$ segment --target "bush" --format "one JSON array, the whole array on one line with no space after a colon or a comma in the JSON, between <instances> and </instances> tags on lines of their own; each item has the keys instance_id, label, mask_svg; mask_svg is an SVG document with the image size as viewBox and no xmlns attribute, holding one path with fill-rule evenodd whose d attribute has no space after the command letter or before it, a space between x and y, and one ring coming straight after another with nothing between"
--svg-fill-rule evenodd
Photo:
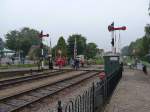
<instances>
[{"instance_id":1,"label":"bush","mask_svg":"<svg viewBox=\"0 0 150 112\"><path fill-rule=\"evenodd\" d=\"M95 61L96 63L94 64L104 64L104 59L102 58L97 58L99 59L95 59Z\"/></svg>"}]
</instances>

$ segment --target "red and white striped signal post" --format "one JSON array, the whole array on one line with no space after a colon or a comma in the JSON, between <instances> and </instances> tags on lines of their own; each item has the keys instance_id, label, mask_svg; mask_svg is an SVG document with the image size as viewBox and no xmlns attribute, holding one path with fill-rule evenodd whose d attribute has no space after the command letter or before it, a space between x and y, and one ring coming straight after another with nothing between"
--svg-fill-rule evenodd
<instances>
[{"instance_id":1,"label":"red and white striped signal post","mask_svg":"<svg viewBox=\"0 0 150 112\"><path fill-rule=\"evenodd\" d=\"M119 30L119 31L122 30L126 30L126 26L118 27L115 28L114 26L114 22L112 22L112 24L108 26L108 31L112 33L112 42L111 40L112 47L112 51L114 55L116 52L116 44L115 46L116 42L115 40L117 40L113 38L116 37L114 35L114 31Z\"/></svg>"},{"instance_id":2,"label":"red and white striped signal post","mask_svg":"<svg viewBox=\"0 0 150 112\"><path fill-rule=\"evenodd\" d=\"M41 49L41 65L42 63L41 67L43 70L44 66L44 56L43 43L43 37L49 37L49 34L44 35L43 32L42 30L39 36L39 37L41 41L41 47L40 45Z\"/></svg>"}]
</instances>

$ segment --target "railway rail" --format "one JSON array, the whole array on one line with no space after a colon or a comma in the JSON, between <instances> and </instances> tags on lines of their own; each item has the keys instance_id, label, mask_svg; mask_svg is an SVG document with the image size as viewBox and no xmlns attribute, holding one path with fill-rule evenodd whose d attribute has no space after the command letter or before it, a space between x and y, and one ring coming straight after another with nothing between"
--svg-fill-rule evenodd
<instances>
[{"instance_id":1,"label":"railway rail","mask_svg":"<svg viewBox=\"0 0 150 112\"><path fill-rule=\"evenodd\" d=\"M0 71L0 78L1 78L5 77L3 78L8 77L17 76L21 76L25 74L31 74L35 72L41 72L41 70L36 69L32 69L18 70L13 69L11 70L4 70ZM48 70L49 69L44 69L44 71Z\"/></svg>"},{"instance_id":2,"label":"railway rail","mask_svg":"<svg viewBox=\"0 0 150 112\"><path fill-rule=\"evenodd\" d=\"M31 81L35 80L45 78L56 75L57 73L57 75L71 71L72 70L64 70L66 71L62 70L56 70L54 71L50 71L38 73L35 73L35 75L31 75L19 77L11 79L3 80L0 81L0 89L5 88L5 87L13 84L17 84L23 82L29 81L33 80Z\"/></svg>"},{"instance_id":3,"label":"railway rail","mask_svg":"<svg viewBox=\"0 0 150 112\"><path fill-rule=\"evenodd\" d=\"M33 88L33 89L28 91L16 94L17 95L10 96L3 98L0 99L0 112L15 112L22 109L22 108L39 101L58 92L64 89L72 86L81 82L82 81L92 77L98 74L100 72L92 71L85 71L76 75L70 76L64 79L58 80L58 81L51 84L41 86L37 88Z\"/></svg>"}]
</instances>

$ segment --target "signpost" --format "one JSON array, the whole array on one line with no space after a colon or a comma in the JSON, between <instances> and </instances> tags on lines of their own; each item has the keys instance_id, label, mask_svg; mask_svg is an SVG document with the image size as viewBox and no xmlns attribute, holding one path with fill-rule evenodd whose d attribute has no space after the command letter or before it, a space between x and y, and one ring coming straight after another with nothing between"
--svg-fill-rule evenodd
<instances>
[{"instance_id":1,"label":"signpost","mask_svg":"<svg viewBox=\"0 0 150 112\"><path fill-rule=\"evenodd\" d=\"M39 36L39 37L41 40L41 65L42 63L41 67L43 70L44 66L44 56L43 43L43 37L49 37L49 34L44 35L42 30Z\"/></svg>"}]
</instances>

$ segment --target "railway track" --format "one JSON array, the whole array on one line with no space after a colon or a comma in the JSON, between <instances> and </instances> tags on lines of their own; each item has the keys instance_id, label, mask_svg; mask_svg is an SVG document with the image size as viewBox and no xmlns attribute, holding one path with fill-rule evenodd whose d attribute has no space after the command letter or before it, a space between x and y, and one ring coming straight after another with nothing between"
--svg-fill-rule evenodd
<instances>
[{"instance_id":1,"label":"railway track","mask_svg":"<svg viewBox=\"0 0 150 112\"><path fill-rule=\"evenodd\" d=\"M56 70L54 71L50 71L39 73L34 74L36 75L31 75L19 77L11 79L5 80L1 80L0 83L0 89L5 88L5 87L13 84L17 84L23 82L31 81L32 79L32 81L35 80L45 78L56 75L57 73L57 75L71 71L72 70L64 70L66 71L60 70Z\"/></svg>"},{"instance_id":2,"label":"railway track","mask_svg":"<svg viewBox=\"0 0 150 112\"><path fill-rule=\"evenodd\" d=\"M0 77L7 77L16 76L20 76L20 74L32 74L34 72L41 72L39 70L35 69L30 69L26 70L14 70L4 71L0 71ZM49 69L45 69L43 70L47 70Z\"/></svg>"},{"instance_id":3,"label":"railway track","mask_svg":"<svg viewBox=\"0 0 150 112\"><path fill-rule=\"evenodd\" d=\"M22 109L22 108L34 103L41 100L58 92L64 89L72 86L81 82L82 81L92 77L98 74L100 72L92 71L84 71L84 72L77 74L79 75L74 75L70 77L64 78L66 79L59 80L56 82L52 84L40 86L41 87L35 88L33 89L25 92L19 93L15 95L7 97L0 99L0 112L17 112L17 111Z\"/></svg>"}]
</instances>

